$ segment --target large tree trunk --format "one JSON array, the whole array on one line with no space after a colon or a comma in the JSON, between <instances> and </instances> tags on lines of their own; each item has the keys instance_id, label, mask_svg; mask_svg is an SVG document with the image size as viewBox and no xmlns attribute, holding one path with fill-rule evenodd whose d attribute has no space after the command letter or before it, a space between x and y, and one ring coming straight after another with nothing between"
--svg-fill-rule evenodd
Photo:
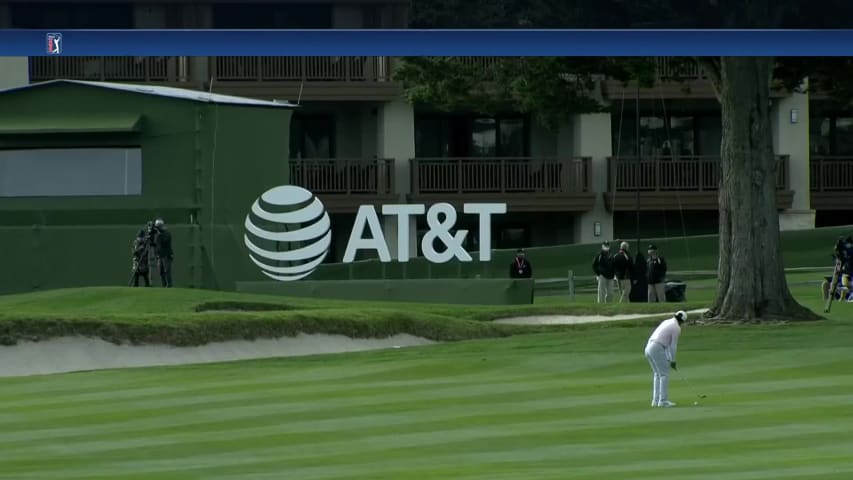
<instances>
[{"instance_id":1,"label":"large tree trunk","mask_svg":"<svg viewBox=\"0 0 853 480\"><path fill-rule=\"evenodd\" d=\"M780 246L780 231L776 197L777 162L773 151L769 98L773 58L723 57L719 64L719 75L715 76L722 109L722 164L719 203L719 235L720 239L719 280L716 298L707 316L718 321L753 322L772 320L801 320L818 318L813 313L796 302L788 289Z\"/></svg>"}]
</instances>

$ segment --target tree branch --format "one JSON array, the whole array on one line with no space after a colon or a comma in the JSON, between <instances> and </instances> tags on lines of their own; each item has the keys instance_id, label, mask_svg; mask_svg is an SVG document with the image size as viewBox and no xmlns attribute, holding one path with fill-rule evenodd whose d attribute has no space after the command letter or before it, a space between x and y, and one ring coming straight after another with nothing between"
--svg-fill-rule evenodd
<instances>
[{"instance_id":1,"label":"tree branch","mask_svg":"<svg viewBox=\"0 0 853 480\"><path fill-rule=\"evenodd\" d=\"M721 63L719 57L693 57L694 59L710 78L715 95L720 102L721 100L721 92L722 78Z\"/></svg>"}]
</instances>

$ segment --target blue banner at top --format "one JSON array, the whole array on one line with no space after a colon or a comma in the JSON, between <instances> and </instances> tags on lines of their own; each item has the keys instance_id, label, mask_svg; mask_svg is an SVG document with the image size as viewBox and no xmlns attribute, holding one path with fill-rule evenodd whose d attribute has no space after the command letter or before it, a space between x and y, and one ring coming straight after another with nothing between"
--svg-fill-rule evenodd
<instances>
[{"instance_id":1,"label":"blue banner at top","mask_svg":"<svg viewBox=\"0 0 853 480\"><path fill-rule=\"evenodd\" d=\"M849 56L853 55L853 30L413 30L68 30L26 30L0 29L0 56L326 56Z\"/></svg>"}]
</instances>

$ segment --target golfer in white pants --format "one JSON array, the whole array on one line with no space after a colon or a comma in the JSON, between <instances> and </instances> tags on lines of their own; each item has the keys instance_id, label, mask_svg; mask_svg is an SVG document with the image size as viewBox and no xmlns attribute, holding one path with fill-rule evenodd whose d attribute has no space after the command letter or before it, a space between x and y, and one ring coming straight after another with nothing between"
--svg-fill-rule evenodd
<instances>
[{"instance_id":1,"label":"golfer in white pants","mask_svg":"<svg viewBox=\"0 0 853 480\"><path fill-rule=\"evenodd\" d=\"M677 311L673 317L660 323L651 335L645 348L645 356L649 362L653 371L653 392L652 407L672 407L676 405L668 399L669 376L670 368L676 369L676 355L678 339L681 331L681 326L688 316L684 311Z\"/></svg>"}]
</instances>

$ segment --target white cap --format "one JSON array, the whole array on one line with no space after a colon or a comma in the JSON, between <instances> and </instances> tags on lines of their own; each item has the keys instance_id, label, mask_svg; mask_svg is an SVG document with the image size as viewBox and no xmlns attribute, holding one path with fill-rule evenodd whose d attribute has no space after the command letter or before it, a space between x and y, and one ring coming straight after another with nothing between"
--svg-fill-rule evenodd
<instances>
[{"instance_id":1,"label":"white cap","mask_svg":"<svg viewBox=\"0 0 853 480\"><path fill-rule=\"evenodd\" d=\"M155 221L155 226L159 227L164 225L164 221L160 218L157 218Z\"/></svg>"},{"instance_id":2,"label":"white cap","mask_svg":"<svg viewBox=\"0 0 853 480\"><path fill-rule=\"evenodd\" d=\"M680 320L682 322L686 322L687 318L687 314L684 310L680 310L675 313L675 316L676 320Z\"/></svg>"},{"instance_id":3,"label":"white cap","mask_svg":"<svg viewBox=\"0 0 853 480\"><path fill-rule=\"evenodd\" d=\"M624 250L628 250L629 246L628 242L622 242L620 245L620 249Z\"/></svg>"}]
</instances>

